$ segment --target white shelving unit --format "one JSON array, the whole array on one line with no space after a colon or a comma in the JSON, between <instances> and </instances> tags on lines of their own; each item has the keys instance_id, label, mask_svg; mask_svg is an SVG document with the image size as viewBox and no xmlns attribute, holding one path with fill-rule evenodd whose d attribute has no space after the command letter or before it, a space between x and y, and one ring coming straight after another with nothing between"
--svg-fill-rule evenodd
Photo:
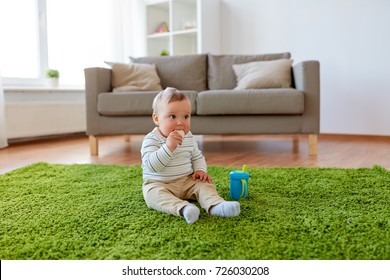
<instances>
[{"instance_id":1,"label":"white shelving unit","mask_svg":"<svg viewBox=\"0 0 390 280\"><path fill-rule=\"evenodd\" d=\"M220 0L145 0L146 8L146 37L147 55L159 56L162 51L168 51L169 55L179 55L205 53L210 52L216 54L220 53L221 46L220 29ZM164 22L168 28L168 31L164 32L157 30Z\"/></svg>"}]
</instances>

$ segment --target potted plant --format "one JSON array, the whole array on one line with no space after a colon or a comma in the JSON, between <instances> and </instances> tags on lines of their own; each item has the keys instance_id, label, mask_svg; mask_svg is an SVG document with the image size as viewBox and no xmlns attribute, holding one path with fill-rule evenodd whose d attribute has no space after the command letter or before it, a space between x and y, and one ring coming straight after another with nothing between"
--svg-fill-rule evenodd
<instances>
[{"instance_id":1,"label":"potted plant","mask_svg":"<svg viewBox=\"0 0 390 280\"><path fill-rule=\"evenodd\" d=\"M58 70L52 69L47 69L46 72L46 76L48 83L49 86L52 87L58 87L59 81L59 77L60 75Z\"/></svg>"},{"instance_id":2,"label":"potted plant","mask_svg":"<svg viewBox=\"0 0 390 280\"><path fill-rule=\"evenodd\" d=\"M167 50L163 50L160 52L160 56L169 56L169 52Z\"/></svg>"}]
</instances>

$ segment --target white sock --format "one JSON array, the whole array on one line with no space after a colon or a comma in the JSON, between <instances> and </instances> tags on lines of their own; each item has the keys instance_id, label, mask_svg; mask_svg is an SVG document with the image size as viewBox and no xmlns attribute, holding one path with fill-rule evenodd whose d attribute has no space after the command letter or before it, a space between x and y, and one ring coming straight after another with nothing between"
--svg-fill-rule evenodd
<instances>
[{"instance_id":1,"label":"white sock","mask_svg":"<svg viewBox=\"0 0 390 280\"><path fill-rule=\"evenodd\" d=\"M191 224L197 221L199 217L200 213L200 211L196 206L192 204L189 204L184 207L182 212L183 216L188 224Z\"/></svg>"},{"instance_id":2,"label":"white sock","mask_svg":"<svg viewBox=\"0 0 390 280\"><path fill-rule=\"evenodd\" d=\"M231 217L238 216L240 213L240 206L239 202L235 201L224 201L212 207L211 206L210 213L211 215L215 215L225 217Z\"/></svg>"}]
</instances>

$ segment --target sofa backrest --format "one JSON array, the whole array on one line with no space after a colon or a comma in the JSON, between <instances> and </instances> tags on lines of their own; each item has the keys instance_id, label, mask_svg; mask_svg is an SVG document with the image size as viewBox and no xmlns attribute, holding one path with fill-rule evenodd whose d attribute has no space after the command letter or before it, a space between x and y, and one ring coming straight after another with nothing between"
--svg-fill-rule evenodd
<instances>
[{"instance_id":1,"label":"sofa backrest","mask_svg":"<svg viewBox=\"0 0 390 280\"><path fill-rule=\"evenodd\" d=\"M238 64L247 63L255 61L261 61L283 59L289 59L292 55L288 52L284 53L267 54L257 55L218 55L208 54L208 88L212 90L223 89L232 89L236 87L237 81L233 68L233 64Z\"/></svg>"},{"instance_id":2,"label":"sofa backrest","mask_svg":"<svg viewBox=\"0 0 390 280\"><path fill-rule=\"evenodd\" d=\"M207 89L207 54L198 54L196 55L161 56L132 57L130 57L130 61L134 63L143 63L156 65L157 73L161 81L161 85L163 88L170 87L174 87L180 90L188 90L203 91Z\"/></svg>"},{"instance_id":3,"label":"sofa backrest","mask_svg":"<svg viewBox=\"0 0 390 280\"><path fill-rule=\"evenodd\" d=\"M208 89L212 90L225 89L232 89L236 87L237 83L236 76L233 69L233 65L258 61L265 61L281 59L289 59L292 55L288 52L283 53L266 54L252 55L225 55L203 54L190 55L162 56L130 57L131 63L143 63L156 65L157 73L161 81L162 88L170 87L174 87L180 90L188 90L203 91Z\"/></svg>"}]
</instances>

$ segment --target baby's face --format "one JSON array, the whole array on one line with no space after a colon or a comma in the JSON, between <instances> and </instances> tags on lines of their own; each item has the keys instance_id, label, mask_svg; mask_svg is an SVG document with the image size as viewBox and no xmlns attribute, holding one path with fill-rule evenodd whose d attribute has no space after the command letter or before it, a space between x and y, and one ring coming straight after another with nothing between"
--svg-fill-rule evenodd
<instances>
[{"instance_id":1,"label":"baby's face","mask_svg":"<svg viewBox=\"0 0 390 280\"><path fill-rule=\"evenodd\" d=\"M191 106L190 100L181 100L183 101L178 101L166 103L159 104L157 114L154 114L153 117L155 124L159 126L159 129L163 136L167 137L172 131L177 130L183 130L187 134L190 130Z\"/></svg>"}]
</instances>

